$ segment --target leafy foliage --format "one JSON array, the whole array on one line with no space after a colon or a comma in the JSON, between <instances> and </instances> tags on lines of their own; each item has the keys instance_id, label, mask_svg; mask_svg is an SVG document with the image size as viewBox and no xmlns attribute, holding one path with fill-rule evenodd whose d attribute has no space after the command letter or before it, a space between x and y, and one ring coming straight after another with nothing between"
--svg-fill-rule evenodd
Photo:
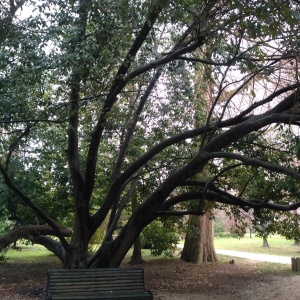
<instances>
[{"instance_id":1,"label":"leafy foliage","mask_svg":"<svg viewBox=\"0 0 300 300\"><path fill-rule=\"evenodd\" d=\"M143 248L150 248L151 255L156 256L163 254L167 256L172 256L174 248L179 241L177 232L174 227L168 226L164 226L167 224L157 220L150 224L143 230L142 235L142 239L141 243Z\"/></svg>"},{"instance_id":2,"label":"leafy foliage","mask_svg":"<svg viewBox=\"0 0 300 300\"><path fill-rule=\"evenodd\" d=\"M38 233L32 238L58 255L67 268L118 266L132 244L143 229L160 217L168 215L202 214L204 210L230 205L230 212L237 220L242 212L254 210L256 215L266 217L271 209L282 216L275 220L291 220L292 216L279 213L299 209L298 184L300 177L298 168L299 88L298 59L299 5L297 1L274 1L266 3L255 1L180 1L139 1L42 0L38 2L22 0L1 2L1 26L0 45L0 94L1 118L0 169L6 187L1 188L1 203L12 216L25 224L48 224L58 240ZM88 244L101 224L106 228L101 244L92 256L88 258ZM160 223L155 223L154 229L165 235ZM69 232L65 227L73 228L71 240L65 237ZM157 245L160 252L167 245Z\"/></svg>"}]
</instances>

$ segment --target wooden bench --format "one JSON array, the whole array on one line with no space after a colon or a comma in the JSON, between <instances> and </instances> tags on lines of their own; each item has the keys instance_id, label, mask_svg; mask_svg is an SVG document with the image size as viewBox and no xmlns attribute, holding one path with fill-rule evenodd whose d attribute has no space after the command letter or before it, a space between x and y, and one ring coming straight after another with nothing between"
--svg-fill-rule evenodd
<instances>
[{"instance_id":1,"label":"wooden bench","mask_svg":"<svg viewBox=\"0 0 300 300\"><path fill-rule=\"evenodd\" d=\"M153 294L149 291L145 291L144 284L144 270L141 268L106 268L102 269L78 269L72 270L68 269L48 270L47 295L47 299L50 300L68 299L72 300L83 299L81 300L94 299L153 299Z\"/></svg>"}]
</instances>

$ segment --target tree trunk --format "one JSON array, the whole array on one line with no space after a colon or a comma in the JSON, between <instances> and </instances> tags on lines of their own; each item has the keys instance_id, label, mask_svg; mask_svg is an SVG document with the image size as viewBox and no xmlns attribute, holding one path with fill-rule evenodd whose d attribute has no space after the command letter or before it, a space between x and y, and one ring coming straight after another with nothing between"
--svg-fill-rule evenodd
<instances>
[{"instance_id":1,"label":"tree trunk","mask_svg":"<svg viewBox=\"0 0 300 300\"><path fill-rule=\"evenodd\" d=\"M296 246L300 246L300 240L296 239L294 241L294 245Z\"/></svg>"},{"instance_id":2,"label":"tree trunk","mask_svg":"<svg viewBox=\"0 0 300 300\"><path fill-rule=\"evenodd\" d=\"M213 240L214 238L213 225L213 221L209 212L207 212L203 215L199 216L190 216L188 224L188 230L185 241L184 247L182 252L181 259L187 262L200 263L212 262L217 261L217 257L215 252Z\"/></svg>"},{"instance_id":3,"label":"tree trunk","mask_svg":"<svg viewBox=\"0 0 300 300\"><path fill-rule=\"evenodd\" d=\"M88 267L95 268L100 268L119 267L123 259L131 247L139 236L144 227L148 225L152 220L147 220L145 216L136 212L135 212L124 227L119 235L112 241L107 242L102 245L99 250L94 253L92 257L88 261Z\"/></svg>"},{"instance_id":4,"label":"tree trunk","mask_svg":"<svg viewBox=\"0 0 300 300\"><path fill-rule=\"evenodd\" d=\"M263 247L269 247L268 240L267 239L267 235L264 235L263 238Z\"/></svg>"},{"instance_id":5,"label":"tree trunk","mask_svg":"<svg viewBox=\"0 0 300 300\"><path fill-rule=\"evenodd\" d=\"M129 264L142 264L142 256L141 247L140 234L135 241L133 245L133 252ZM132 214L134 211L138 206L138 204L136 196L134 196L131 198L132 206Z\"/></svg>"},{"instance_id":6,"label":"tree trunk","mask_svg":"<svg viewBox=\"0 0 300 300\"><path fill-rule=\"evenodd\" d=\"M66 255L63 267L66 269L81 269L87 267L88 249L88 225L87 227L88 219L88 212L87 201L81 197L77 197L75 201L76 201L75 219L73 231L72 239L71 243L66 251Z\"/></svg>"},{"instance_id":7,"label":"tree trunk","mask_svg":"<svg viewBox=\"0 0 300 300\"><path fill-rule=\"evenodd\" d=\"M133 248L133 252L129 264L135 265L136 264L141 264L143 263L142 256L141 247L140 236L138 236L134 243Z\"/></svg>"},{"instance_id":8,"label":"tree trunk","mask_svg":"<svg viewBox=\"0 0 300 300\"><path fill-rule=\"evenodd\" d=\"M200 225L200 221L198 216L189 216L188 225L188 227L184 244L183 250L181 255L181 259L187 262L192 262L196 263L198 258L199 248L200 229L199 230Z\"/></svg>"}]
</instances>

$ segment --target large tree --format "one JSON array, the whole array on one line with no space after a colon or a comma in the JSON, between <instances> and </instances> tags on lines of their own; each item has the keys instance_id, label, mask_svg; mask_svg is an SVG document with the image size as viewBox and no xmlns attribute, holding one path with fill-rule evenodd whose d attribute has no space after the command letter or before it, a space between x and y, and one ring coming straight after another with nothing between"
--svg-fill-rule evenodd
<instances>
[{"instance_id":1,"label":"large tree","mask_svg":"<svg viewBox=\"0 0 300 300\"><path fill-rule=\"evenodd\" d=\"M117 267L142 230L156 218L171 215L204 214L205 202L224 203L244 209L286 211L295 210L300 206L295 193L291 192L286 198L286 189L280 190L284 198L252 198L242 193L243 188L240 184L230 185L223 179L228 171L239 167L254 168L258 174L267 173L296 183L300 179L297 156L290 151L281 159L272 160L272 156L263 155L268 151L282 152L282 147L275 142L263 151L254 151L262 146L255 143L251 136L266 134L272 139L279 126L286 126L296 133L300 121L299 104L298 61L299 1L273 1L267 4L256 1L195 1L191 0L155 1L124 0L94 1L89 0L7 1L1 2L1 18L7 21L0 39L1 173L7 187L17 195L31 215L25 218L28 228L18 227L13 233L0 238L1 248L21 236L29 236L57 254L66 268ZM92 257L87 254L89 242L101 224L106 224L106 233ZM195 95L196 86L200 85L213 85L207 113L207 96ZM34 178L35 189L23 188L27 178ZM200 115L206 116L196 129L193 120ZM139 201L131 214L130 203L135 196ZM204 69L204 77L197 80L199 66ZM22 210L17 209L14 216L24 219ZM65 227L73 224L71 240L65 238L71 233ZM292 76L281 76L282 69L288 69ZM21 169L13 167L15 162L24 164ZM203 108L195 103L205 101ZM57 236L59 242L50 237Z\"/></svg>"},{"instance_id":2,"label":"large tree","mask_svg":"<svg viewBox=\"0 0 300 300\"><path fill-rule=\"evenodd\" d=\"M217 256L214 247L214 235L212 215L210 211L206 211L203 215L197 216L193 215L189 217L188 230L185 239L184 247L181 254L181 259L188 262L199 263L213 262L217 261Z\"/></svg>"}]
</instances>

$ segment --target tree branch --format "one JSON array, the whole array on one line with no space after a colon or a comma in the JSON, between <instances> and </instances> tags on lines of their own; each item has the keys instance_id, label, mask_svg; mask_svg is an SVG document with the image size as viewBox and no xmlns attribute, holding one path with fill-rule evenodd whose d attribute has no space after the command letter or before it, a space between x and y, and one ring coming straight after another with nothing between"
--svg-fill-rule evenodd
<instances>
[{"instance_id":1,"label":"tree branch","mask_svg":"<svg viewBox=\"0 0 300 300\"><path fill-rule=\"evenodd\" d=\"M53 230L53 228L43 225L30 225L26 226L21 226L8 232L0 237L0 249L3 249L7 247L12 243L17 241L18 239L30 236L49 235L53 235L57 236L57 232ZM67 237L71 236L72 233L73 232L67 229L61 229L61 234L62 234Z\"/></svg>"},{"instance_id":2,"label":"tree branch","mask_svg":"<svg viewBox=\"0 0 300 300\"><path fill-rule=\"evenodd\" d=\"M9 165L10 158L13 152L17 146L20 141L23 137L28 135L30 131L30 129L38 122L35 122L35 123L31 125L27 125L27 127L14 142L10 145L6 160L6 170L8 169L8 165Z\"/></svg>"},{"instance_id":3,"label":"tree branch","mask_svg":"<svg viewBox=\"0 0 300 300\"><path fill-rule=\"evenodd\" d=\"M246 165L256 166L260 167L283 174L288 175L296 179L300 179L300 173L291 169L278 165L268 162L253 158L248 157L238 154L234 153L220 152L213 152L209 154L208 153L207 157L216 158L228 158L237 160L241 161Z\"/></svg>"},{"instance_id":4,"label":"tree branch","mask_svg":"<svg viewBox=\"0 0 300 300\"><path fill-rule=\"evenodd\" d=\"M20 197L26 204L36 215L47 223L52 228L55 233L55 234L60 240L64 248L67 249L68 247L68 243L64 237L64 235L62 229L50 218L39 209L28 196L24 193L15 185L2 165L0 163L0 171L2 174L4 178L6 185Z\"/></svg>"},{"instance_id":5,"label":"tree branch","mask_svg":"<svg viewBox=\"0 0 300 300\"><path fill-rule=\"evenodd\" d=\"M128 79L124 81L124 76L128 71L138 51L139 51L154 25L163 9L165 4L158 3L158 4L151 7L152 11L148 15L140 31L135 39L122 64L119 68L116 75L105 102L103 107L102 112L99 117L96 125L92 133L91 138L91 142L89 148L86 165L85 178L86 185L85 196L86 198L90 198L93 190L95 178L95 171L96 167L97 157L98 150L102 136L106 121L107 114L111 109L113 105L117 100L117 96L128 82ZM108 206L104 205L105 210L109 209L109 204Z\"/></svg>"},{"instance_id":6,"label":"tree branch","mask_svg":"<svg viewBox=\"0 0 300 300\"><path fill-rule=\"evenodd\" d=\"M65 258L66 252L64 248L62 247L61 243L47 236L39 235L32 235L27 238L32 242L43 246L55 255L63 262L64 258ZM67 235L68 237L71 236L71 233Z\"/></svg>"},{"instance_id":7,"label":"tree branch","mask_svg":"<svg viewBox=\"0 0 300 300\"><path fill-rule=\"evenodd\" d=\"M298 89L284 99L272 109L262 114L254 116L233 118L208 127L213 130L216 125L219 128L234 126L209 142L186 166L171 174L146 200L150 207L155 198L158 205L165 200L173 189L202 170L206 163L213 158L210 153L219 151L229 146L233 142L238 140L251 132L256 131L270 124L280 122L290 123L292 119L300 120L300 115L294 115L282 114L282 112L287 110L294 106L299 97L299 91ZM99 220L104 217L111 204L115 201L120 191L126 181L130 177L157 154L167 147L186 139L198 136L204 133L207 127L205 126L200 128L183 133L165 140L155 146L130 166L117 178L113 182L101 208L96 212L92 218L94 230L96 230ZM269 97L278 95L277 91ZM156 207L152 207L153 212ZM298 174L293 175L298 176Z\"/></svg>"},{"instance_id":8,"label":"tree branch","mask_svg":"<svg viewBox=\"0 0 300 300\"><path fill-rule=\"evenodd\" d=\"M230 194L215 187L214 186L214 190L207 191L205 196L205 200L220 203L236 206L240 207L246 210L250 208L259 209L269 209L277 211L289 211L298 209L300 206L300 202L289 204L279 204L256 199L251 199L245 200ZM195 191L191 192L188 192L172 197L168 199L157 209L156 214L159 215L180 215L185 214L181 211L178 212L176 209L169 209L180 203L193 200L197 200L202 201L204 191ZM192 214L198 215L202 213L198 209L192 210Z\"/></svg>"},{"instance_id":9,"label":"tree branch","mask_svg":"<svg viewBox=\"0 0 300 300\"><path fill-rule=\"evenodd\" d=\"M21 0L16 3L15 2L14 0L9 0L10 2L10 11L11 15L15 15L15 13L16 13L18 9L22 7L26 1L27 0Z\"/></svg>"}]
</instances>

